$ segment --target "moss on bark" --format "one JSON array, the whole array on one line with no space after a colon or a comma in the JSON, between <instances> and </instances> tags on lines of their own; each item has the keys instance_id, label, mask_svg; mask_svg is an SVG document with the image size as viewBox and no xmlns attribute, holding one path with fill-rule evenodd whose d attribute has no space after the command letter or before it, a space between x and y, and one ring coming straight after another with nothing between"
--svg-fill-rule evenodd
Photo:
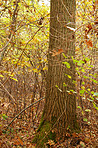
<instances>
[{"instance_id":1,"label":"moss on bark","mask_svg":"<svg viewBox=\"0 0 98 148\"><path fill-rule=\"evenodd\" d=\"M45 148L45 146L49 140L51 140L55 142L56 142L56 139L59 138L61 139L61 137L59 137L55 134L57 134L57 132L54 132L54 127L55 129L57 128L58 131L59 129L59 128L56 124L56 128L54 126L53 130L51 130L55 123L56 123L57 119L53 117L52 116L52 120L51 122L44 120L44 116L42 114L42 117L39 127L37 131L37 133L34 138L33 137L32 143L36 144L36 147L39 148ZM70 135L74 132L79 133L80 131L80 127L78 122L77 121L77 120L74 121L74 125L73 129L70 125L66 128L65 129L65 135L62 136L64 136L63 139L64 137L63 141L66 137L66 131L68 134L68 131Z\"/></svg>"},{"instance_id":2,"label":"moss on bark","mask_svg":"<svg viewBox=\"0 0 98 148\"><path fill-rule=\"evenodd\" d=\"M50 130L52 126L52 124L48 122L46 122L42 120L38 129L36 136L33 138L32 143L35 143L37 148L45 148L45 144L49 141L47 140L51 140L49 139L53 140L55 143L56 134L54 132L50 131Z\"/></svg>"}]
</instances>

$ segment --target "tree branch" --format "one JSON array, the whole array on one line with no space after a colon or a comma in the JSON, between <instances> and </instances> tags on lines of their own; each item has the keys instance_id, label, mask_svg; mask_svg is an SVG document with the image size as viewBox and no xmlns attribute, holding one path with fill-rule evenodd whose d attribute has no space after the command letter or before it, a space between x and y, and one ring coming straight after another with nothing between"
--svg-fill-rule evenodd
<instances>
[{"instance_id":1,"label":"tree branch","mask_svg":"<svg viewBox=\"0 0 98 148\"><path fill-rule=\"evenodd\" d=\"M24 111L32 106L45 98L46 97L43 97L41 98L35 102L31 104L25 108L13 118L13 119L8 125L6 129L7 131L8 128L18 116L24 112Z\"/></svg>"}]
</instances>

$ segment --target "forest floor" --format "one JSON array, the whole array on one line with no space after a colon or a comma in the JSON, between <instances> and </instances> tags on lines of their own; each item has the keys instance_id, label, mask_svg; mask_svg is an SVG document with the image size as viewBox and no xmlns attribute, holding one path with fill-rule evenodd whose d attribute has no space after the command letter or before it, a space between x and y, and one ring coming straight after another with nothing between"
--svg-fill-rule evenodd
<instances>
[{"instance_id":1,"label":"forest floor","mask_svg":"<svg viewBox=\"0 0 98 148\"><path fill-rule=\"evenodd\" d=\"M42 110L43 107L41 107L39 112L39 116L35 117L32 123L31 116L29 119L27 116L23 115L22 118L20 115L19 118L15 119L8 129L8 130L5 131L5 130L8 125L8 121L9 123L8 117L4 116L0 118L1 122L0 125L0 148L35 148L36 144L32 144L32 140L36 134L38 127L40 123L41 116ZM97 113L96 109L93 108L93 113L92 110L89 114L85 114L84 117L81 117L81 116L78 108L78 117L80 124L81 128L81 132L78 134L79 133L74 133L71 135L68 133L66 133L66 137L65 140L61 141L58 140L57 143L51 140L48 141L45 145L46 148L50 147L51 148L98 148L98 137L97 118ZM8 107L6 104L0 104L0 114L4 114L4 110ZM42 104L44 104L44 101L42 101ZM88 117L88 123L86 120ZM81 119L84 118L84 121ZM9 120L11 121L13 118ZM34 109L37 107L33 108ZM25 113L26 115L26 110Z\"/></svg>"}]
</instances>

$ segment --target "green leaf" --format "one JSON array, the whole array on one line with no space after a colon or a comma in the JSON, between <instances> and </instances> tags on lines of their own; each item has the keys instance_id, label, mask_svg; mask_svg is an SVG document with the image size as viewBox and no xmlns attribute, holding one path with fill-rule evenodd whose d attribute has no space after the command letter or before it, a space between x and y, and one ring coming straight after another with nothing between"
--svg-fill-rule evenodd
<instances>
[{"instance_id":1,"label":"green leaf","mask_svg":"<svg viewBox=\"0 0 98 148\"><path fill-rule=\"evenodd\" d=\"M83 72L85 72L85 70L83 69L80 70Z\"/></svg>"},{"instance_id":2,"label":"green leaf","mask_svg":"<svg viewBox=\"0 0 98 148\"><path fill-rule=\"evenodd\" d=\"M67 55L66 57L64 53L61 54L65 57L63 58L67 58Z\"/></svg>"},{"instance_id":3,"label":"green leaf","mask_svg":"<svg viewBox=\"0 0 98 148\"><path fill-rule=\"evenodd\" d=\"M68 85L64 83L63 82L63 86L66 87Z\"/></svg>"},{"instance_id":4,"label":"green leaf","mask_svg":"<svg viewBox=\"0 0 98 148\"><path fill-rule=\"evenodd\" d=\"M70 90L70 92L77 93L76 91L72 90Z\"/></svg>"},{"instance_id":5,"label":"green leaf","mask_svg":"<svg viewBox=\"0 0 98 148\"><path fill-rule=\"evenodd\" d=\"M91 91L91 94L94 94L94 91Z\"/></svg>"},{"instance_id":6,"label":"green leaf","mask_svg":"<svg viewBox=\"0 0 98 148\"><path fill-rule=\"evenodd\" d=\"M56 85L54 86L58 88L58 86Z\"/></svg>"},{"instance_id":7,"label":"green leaf","mask_svg":"<svg viewBox=\"0 0 98 148\"><path fill-rule=\"evenodd\" d=\"M77 108L82 109L80 106L77 106Z\"/></svg>"},{"instance_id":8,"label":"green leaf","mask_svg":"<svg viewBox=\"0 0 98 148\"><path fill-rule=\"evenodd\" d=\"M2 114L3 119L5 120L9 117L4 114Z\"/></svg>"},{"instance_id":9,"label":"green leaf","mask_svg":"<svg viewBox=\"0 0 98 148\"><path fill-rule=\"evenodd\" d=\"M83 121L87 122L88 121L87 118L84 118Z\"/></svg>"},{"instance_id":10,"label":"green leaf","mask_svg":"<svg viewBox=\"0 0 98 148\"><path fill-rule=\"evenodd\" d=\"M61 62L66 65L67 68L70 68L70 64L67 62Z\"/></svg>"},{"instance_id":11,"label":"green leaf","mask_svg":"<svg viewBox=\"0 0 98 148\"><path fill-rule=\"evenodd\" d=\"M84 94L85 90L80 90L80 94Z\"/></svg>"},{"instance_id":12,"label":"green leaf","mask_svg":"<svg viewBox=\"0 0 98 148\"><path fill-rule=\"evenodd\" d=\"M89 77L86 76L83 76L85 79Z\"/></svg>"},{"instance_id":13,"label":"green leaf","mask_svg":"<svg viewBox=\"0 0 98 148\"><path fill-rule=\"evenodd\" d=\"M86 83L83 81L82 84L83 85Z\"/></svg>"},{"instance_id":14,"label":"green leaf","mask_svg":"<svg viewBox=\"0 0 98 148\"><path fill-rule=\"evenodd\" d=\"M90 59L86 57L85 59L86 61L90 61Z\"/></svg>"},{"instance_id":15,"label":"green leaf","mask_svg":"<svg viewBox=\"0 0 98 148\"><path fill-rule=\"evenodd\" d=\"M97 111L98 109L98 108L94 102L93 105L94 106Z\"/></svg>"},{"instance_id":16,"label":"green leaf","mask_svg":"<svg viewBox=\"0 0 98 148\"><path fill-rule=\"evenodd\" d=\"M73 80L72 83L75 84L76 84L76 81Z\"/></svg>"},{"instance_id":17,"label":"green leaf","mask_svg":"<svg viewBox=\"0 0 98 148\"><path fill-rule=\"evenodd\" d=\"M88 78L94 82L94 83L98 83L98 81L95 80L91 78Z\"/></svg>"},{"instance_id":18,"label":"green leaf","mask_svg":"<svg viewBox=\"0 0 98 148\"><path fill-rule=\"evenodd\" d=\"M77 65L79 66L83 66L81 65L85 63L85 62L81 60L79 61L78 61Z\"/></svg>"},{"instance_id":19,"label":"green leaf","mask_svg":"<svg viewBox=\"0 0 98 148\"><path fill-rule=\"evenodd\" d=\"M74 68L77 70L75 71L79 71L79 68L78 67Z\"/></svg>"}]
</instances>

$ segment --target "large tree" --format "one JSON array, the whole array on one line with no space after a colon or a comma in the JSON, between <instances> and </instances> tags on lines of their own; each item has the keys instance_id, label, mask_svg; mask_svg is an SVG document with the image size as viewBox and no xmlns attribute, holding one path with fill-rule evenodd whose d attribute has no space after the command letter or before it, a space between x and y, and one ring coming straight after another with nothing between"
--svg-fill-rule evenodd
<instances>
[{"instance_id":1,"label":"large tree","mask_svg":"<svg viewBox=\"0 0 98 148\"><path fill-rule=\"evenodd\" d=\"M50 15L50 36L49 41L48 62L48 69L46 81L46 95L45 104L44 108L42 121L41 125L39 129L40 131L44 128L45 128L46 123L48 123L52 124L50 129L56 129L53 131L56 131L56 135L59 135L60 139L61 138L63 134L65 137L66 133L66 132L69 128L69 131L73 131L77 129L76 114L76 97L74 91L75 93L75 66L72 60L72 55L74 58L75 54L75 47L74 40L75 42L74 32L69 28L65 25L69 25L71 27L75 27L75 0L51 0ZM49 135L47 133L46 136L42 136L43 140L44 138ZM39 143L42 141L38 141ZM65 55L66 57L63 56Z\"/></svg>"}]
</instances>

